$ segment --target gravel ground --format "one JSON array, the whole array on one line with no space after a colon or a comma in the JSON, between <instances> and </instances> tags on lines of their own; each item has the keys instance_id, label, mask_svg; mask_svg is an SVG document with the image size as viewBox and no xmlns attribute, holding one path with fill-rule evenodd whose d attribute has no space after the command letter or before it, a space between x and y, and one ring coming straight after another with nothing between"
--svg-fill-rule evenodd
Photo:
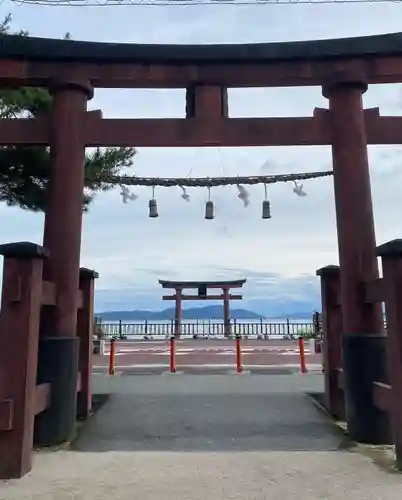
<instances>
[{"instance_id":1,"label":"gravel ground","mask_svg":"<svg viewBox=\"0 0 402 500\"><path fill-rule=\"evenodd\" d=\"M0 500L126 500L132 498L142 500L206 500L228 500L232 499L253 500L308 500L323 499L400 500L402 490L402 476L383 472L360 454L342 450L342 437L314 407L304 392L321 390L322 376L312 374L305 376L286 375L266 376L213 375L204 377L187 375L106 377L99 375L94 377L94 385L97 393L112 393L111 397L85 428L71 451L37 453L35 457L33 472L21 480L0 483Z\"/></svg>"}]
</instances>

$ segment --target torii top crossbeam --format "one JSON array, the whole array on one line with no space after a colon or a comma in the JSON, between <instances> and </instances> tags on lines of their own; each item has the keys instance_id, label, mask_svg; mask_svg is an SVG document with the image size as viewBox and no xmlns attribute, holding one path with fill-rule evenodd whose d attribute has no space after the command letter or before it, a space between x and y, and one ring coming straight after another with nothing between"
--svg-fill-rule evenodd
<instances>
[{"instance_id":1,"label":"torii top crossbeam","mask_svg":"<svg viewBox=\"0 0 402 500\"><path fill-rule=\"evenodd\" d=\"M181 332L182 314L182 300L223 300L224 335L229 337L231 328L230 321L230 313L229 300L242 300L242 294L229 294L230 288L241 288L247 279L238 279L240 280L220 281L176 281L158 280L164 289L175 289L175 295L167 295L163 296L163 300L175 300L175 328L174 333L175 337L179 337ZM213 289L222 288L222 294L207 295L208 288ZM183 295L183 289L198 289L198 293L193 295Z\"/></svg>"},{"instance_id":2,"label":"torii top crossbeam","mask_svg":"<svg viewBox=\"0 0 402 500\"><path fill-rule=\"evenodd\" d=\"M205 286L208 288L224 288L222 287L237 288L242 287L246 283L246 279L238 279L240 280L222 281L177 281L159 280L159 284L161 284L163 288L175 289L176 288L197 288L200 286Z\"/></svg>"}]
</instances>

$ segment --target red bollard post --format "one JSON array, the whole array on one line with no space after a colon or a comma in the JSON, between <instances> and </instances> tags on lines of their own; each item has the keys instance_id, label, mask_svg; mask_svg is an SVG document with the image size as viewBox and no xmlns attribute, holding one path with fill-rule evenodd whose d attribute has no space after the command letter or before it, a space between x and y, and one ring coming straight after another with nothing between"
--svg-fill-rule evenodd
<instances>
[{"instance_id":1,"label":"red bollard post","mask_svg":"<svg viewBox=\"0 0 402 500\"><path fill-rule=\"evenodd\" d=\"M115 373L115 366L116 346L116 340L113 338L112 337L110 344L110 348L109 367L109 375L114 375Z\"/></svg>"},{"instance_id":2,"label":"red bollard post","mask_svg":"<svg viewBox=\"0 0 402 500\"><path fill-rule=\"evenodd\" d=\"M239 374L243 372L242 360L241 345L241 335L236 335L236 340L235 338L236 346L236 373Z\"/></svg>"},{"instance_id":3,"label":"red bollard post","mask_svg":"<svg viewBox=\"0 0 402 500\"><path fill-rule=\"evenodd\" d=\"M172 373L176 373L176 367L175 348L175 336L172 336L170 339L170 372Z\"/></svg>"},{"instance_id":4,"label":"red bollard post","mask_svg":"<svg viewBox=\"0 0 402 500\"><path fill-rule=\"evenodd\" d=\"M304 339L303 337L299 337L298 342L299 346L300 362L300 370L302 374L304 374L308 372L307 368L305 356L305 346Z\"/></svg>"}]
</instances>

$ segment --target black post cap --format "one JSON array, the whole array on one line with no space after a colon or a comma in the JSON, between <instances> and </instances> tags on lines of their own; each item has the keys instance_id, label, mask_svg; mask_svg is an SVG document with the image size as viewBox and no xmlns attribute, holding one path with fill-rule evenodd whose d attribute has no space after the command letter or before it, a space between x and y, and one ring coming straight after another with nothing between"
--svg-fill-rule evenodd
<instances>
[{"instance_id":1,"label":"black post cap","mask_svg":"<svg viewBox=\"0 0 402 500\"><path fill-rule=\"evenodd\" d=\"M17 242L0 245L0 255L4 255L4 258L23 259L45 259L49 258L50 254L48 250L41 246L37 244L30 242L25 241L21 242Z\"/></svg>"},{"instance_id":2,"label":"black post cap","mask_svg":"<svg viewBox=\"0 0 402 500\"><path fill-rule=\"evenodd\" d=\"M379 257L397 257L401 256L402 258L402 239L395 239L378 246L377 245L376 251L376 255Z\"/></svg>"},{"instance_id":3,"label":"black post cap","mask_svg":"<svg viewBox=\"0 0 402 500\"><path fill-rule=\"evenodd\" d=\"M338 265L329 265L319 269L316 271L316 275L321 277L338 276L340 273L340 266Z\"/></svg>"},{"instance_id":4,"label":"black post cap","mask_svg":"<svg viewBox=\"0 0 402 500\"><path fill-rule=\"evenodd\" d=\"M94 270L93 270L86 268L80 268L79 271L79 275L80 279L94 279L99 278L99 273Z\"/></svg>"}]
</instances>

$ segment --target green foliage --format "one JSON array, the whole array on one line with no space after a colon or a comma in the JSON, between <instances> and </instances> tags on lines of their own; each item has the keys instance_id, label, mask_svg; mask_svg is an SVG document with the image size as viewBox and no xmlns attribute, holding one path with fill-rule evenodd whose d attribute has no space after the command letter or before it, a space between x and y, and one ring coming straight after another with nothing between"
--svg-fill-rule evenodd
<instances>
[{"instance_id":1,"label":"green foliage","mask_svg":"<svg viewBox=\"0 0 402 500\"><path fill-rule=\"evenodd\" d=\"M302 337L305 339L313 339L318 337L317 333L314 328L314 326L306 325L306 326L298 328L296 332L296 336L298 337Z\"/></svg>"},{"instance_id":2,"label":"green foliage","mask_svg":"<svg viewBox=\"0 0 402 500\"><path fill-rule=\"evenodd\" d=\"M49 148L43 147L8 146L0 148L0 200L11 206L18 206L25 210L36 211L42 211L46 210L47 191L51 169ZM86 182L83 197L83 209L86 210L98 192L110 189L112 186L102 182L101 177L106 176L121 175L121 170L131 166L135 152L134 148L100 148L87 152L84 165ZM38 115L49 112L52 102L52 97L46 89L29 87L24 88L0 90L0 118L33 118ZM9 14L2 23L0 21L0 35L9 32L11 18ZM19 32L19 36L27 36L27 32ZM64 38L69 39L71 34L67 33Z\"/></svg>"}]
</instances>

